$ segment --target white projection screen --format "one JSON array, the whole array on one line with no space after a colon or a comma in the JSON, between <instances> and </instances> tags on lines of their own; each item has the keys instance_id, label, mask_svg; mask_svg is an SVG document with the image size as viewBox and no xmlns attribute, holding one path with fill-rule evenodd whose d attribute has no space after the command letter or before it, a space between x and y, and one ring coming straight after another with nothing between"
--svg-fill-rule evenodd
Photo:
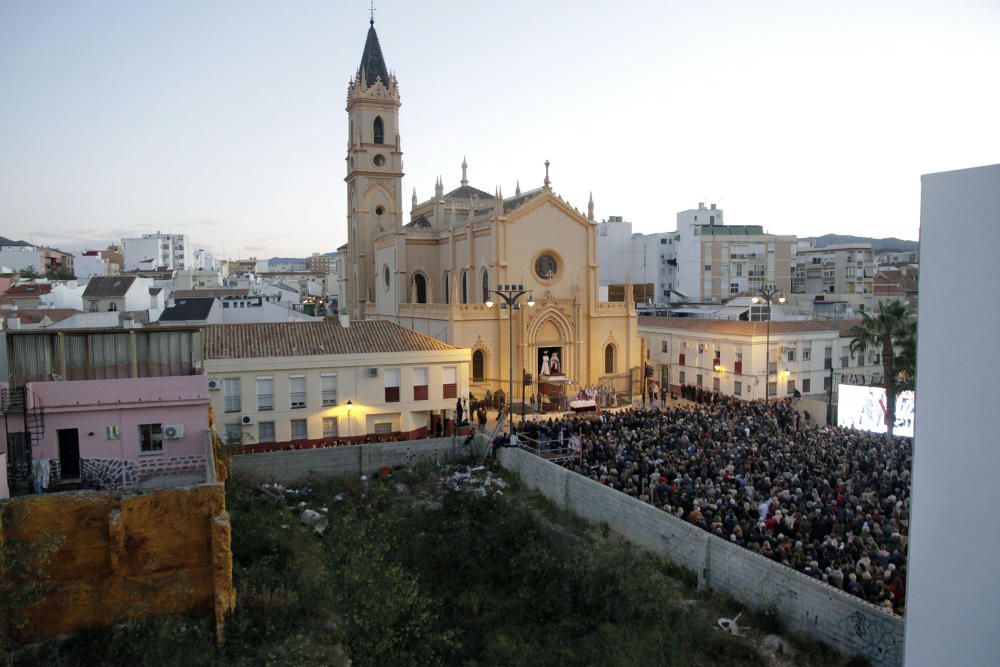
<instances>
[{"instance_id":1,"label":"white projection screen","mask_svg":"<svg viewBox=\"0 0 1000 667\"><path fill-rule=\"evenodd\" d=\"M884 414L886 396L884 388L863 386L838 384L838 395L837 423L839 427L845 427L880 433L886 433ZM913 391L903 391L896 397L896 413L894 435L912 437L914 430L915 396Z\"/></svg>"}]
</instances>

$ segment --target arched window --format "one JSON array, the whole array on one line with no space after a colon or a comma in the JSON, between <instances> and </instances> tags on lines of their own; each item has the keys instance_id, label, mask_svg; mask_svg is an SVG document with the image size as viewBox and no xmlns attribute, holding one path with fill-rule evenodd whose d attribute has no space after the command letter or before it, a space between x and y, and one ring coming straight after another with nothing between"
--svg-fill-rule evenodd
<instances>
[{"instance_id":1,"label":"arched window","mask_svg":"<svg viewBox=\"0 0 1000 667\"><path fill-rule=\"evenodd\" d=\"M373 127L374 141L375 144L383 144L384 135L384 131L383 122L380 116L377 116L374 121Z\"/></svg>"},{"instance_id":2,"label":"arched window","mask_svg":"<svg viewBox=\"0 0 1000 667\"><path fill-rule=\"evenodd\" d=\"M443 285L444 283L444 303L450 303L450 272L445 271Z\"/></svg>"},{"instance_id":3,"label":"arched window","mask_svg":"<svg viewBox=\"0 0 1000 667\"><path fill-rule=\"evenodd\" d=\"M468 271L464 269L462 273L461 292L461 303L466 304L468 303Z\"/></svg>"},{"instance_id":4,"label":"arched window","mask_svg":"<svg viewBox=\"0 0 1000 667\"><path fill-rule=\"evenodd\" d=\"M489 274L487 270L483 270L482 275L482 302L484 303L490 300Z\"/></svg>"},{"instance_id":5,"label":"arched window","mask_svg":"<svg viewBox=\"0 0 1000 667\"><path fill-rule=\"evenodd\" d=\"M472 373L474 381L480 381L484 379L485 373L485 353L481 350L475 350L472 356Z\"/></svg>"},{"instance_id":6,"label":"arched window","mask_svg":"<svg viewBox=\"0 0 1000 667\"><path fill-rule=\"evenodd\" d=\"M605 348L604 358L605 356L605 374L613 374L615 371L615 350L613 344L608 344Z\"/></svg>"},{"instance_id":7,"label":"arched window","mask_svg":"<svg viewBox=\"0 0 1000 667\"><path fill-rule=\"evenodd\" d=\"M417 273L414 277L414 294L415 302L420 304L427 303L427 286L425 277L421 274Z\"/></svg>"}]
</instances>

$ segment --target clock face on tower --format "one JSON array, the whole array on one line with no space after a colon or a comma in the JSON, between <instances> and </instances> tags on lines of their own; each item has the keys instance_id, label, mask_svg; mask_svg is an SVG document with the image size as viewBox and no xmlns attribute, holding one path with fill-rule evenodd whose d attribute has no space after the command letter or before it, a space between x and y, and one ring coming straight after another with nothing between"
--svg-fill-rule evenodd
<instances>
[{"instance_id":1,"label":"clock face on tower","mask_svg":"<svg viewBox=\"0 0 1000 667\"><path fill-rule=\"evenodd\" d=\"M534 270L537 276L542 279L549 279L555 276L558 267L555 259L551 254L545 253L536 258Z\"/></svg>"}]
</instances>

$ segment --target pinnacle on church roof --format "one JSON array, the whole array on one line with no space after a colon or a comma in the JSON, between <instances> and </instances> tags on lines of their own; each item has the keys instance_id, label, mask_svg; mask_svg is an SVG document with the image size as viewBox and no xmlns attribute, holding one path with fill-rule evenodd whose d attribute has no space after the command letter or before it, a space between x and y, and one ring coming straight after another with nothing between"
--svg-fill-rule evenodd
<instances>
[{"instance_id":1,"label":"pinnacle on church roof","mask_svg":"<svg viewBox=\"0 0 1000 667\"><path fill-rule=\"evenodd\" d=\"M371 87L379 77L385 86L389 86L389 76L372 19L368 32L358 72L360 77L364 73L365 86Z\"/></svg>"}]
</instances>

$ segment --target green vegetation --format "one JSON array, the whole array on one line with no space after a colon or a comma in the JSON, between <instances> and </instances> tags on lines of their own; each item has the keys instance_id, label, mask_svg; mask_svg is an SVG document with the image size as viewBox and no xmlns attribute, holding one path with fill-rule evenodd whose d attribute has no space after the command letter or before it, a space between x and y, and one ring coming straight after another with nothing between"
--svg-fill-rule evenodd
<instances>
[{"instance_id":1,"label":"green vegetation","mask_svg":"<svg viewBox=\"0 0 1000 667\"><path fill-rule=\"evenodd\" d=\"M862 324L854 326L848 331L851 337L850 350L852 354L864 354L871 350L877 351L881 357L886 395L885 423L887 427L886 439L890 444L893 440L897 394L904 388L912 388L916 371L916 322L913 314L901 301L895 300L883 304L877 316L862 312Z\"/></svg>"},{"instance_id":2,"label":"green vegetation","mask_svg":"<svg viewBox=\"0 0 1000 667\"><path fill-rule=\"evenodd\" d=\"M514 482L498 494L443 490L439 478L449 473L428 467L374 478L367 487L355 478L324 483L305 495L280 497L239 481L230 482L228 502L233 521L234 578L238 593L237 608L228 622L226 647L217 650L208 619L163 618L81 633L60 645L53 643L21 657L15 664L85 665L338 665L349 655L355 665L766 665L752 641L731 636L715 628L718 616L734 617L740 608L724 600L699 596L671 565L561 510ZM329 528L320 536L300 522L300 501L317 511L328 507ZM840 664L840 659L814 652L800 657L796 664Z\"/></svg>"}]
</instances>

